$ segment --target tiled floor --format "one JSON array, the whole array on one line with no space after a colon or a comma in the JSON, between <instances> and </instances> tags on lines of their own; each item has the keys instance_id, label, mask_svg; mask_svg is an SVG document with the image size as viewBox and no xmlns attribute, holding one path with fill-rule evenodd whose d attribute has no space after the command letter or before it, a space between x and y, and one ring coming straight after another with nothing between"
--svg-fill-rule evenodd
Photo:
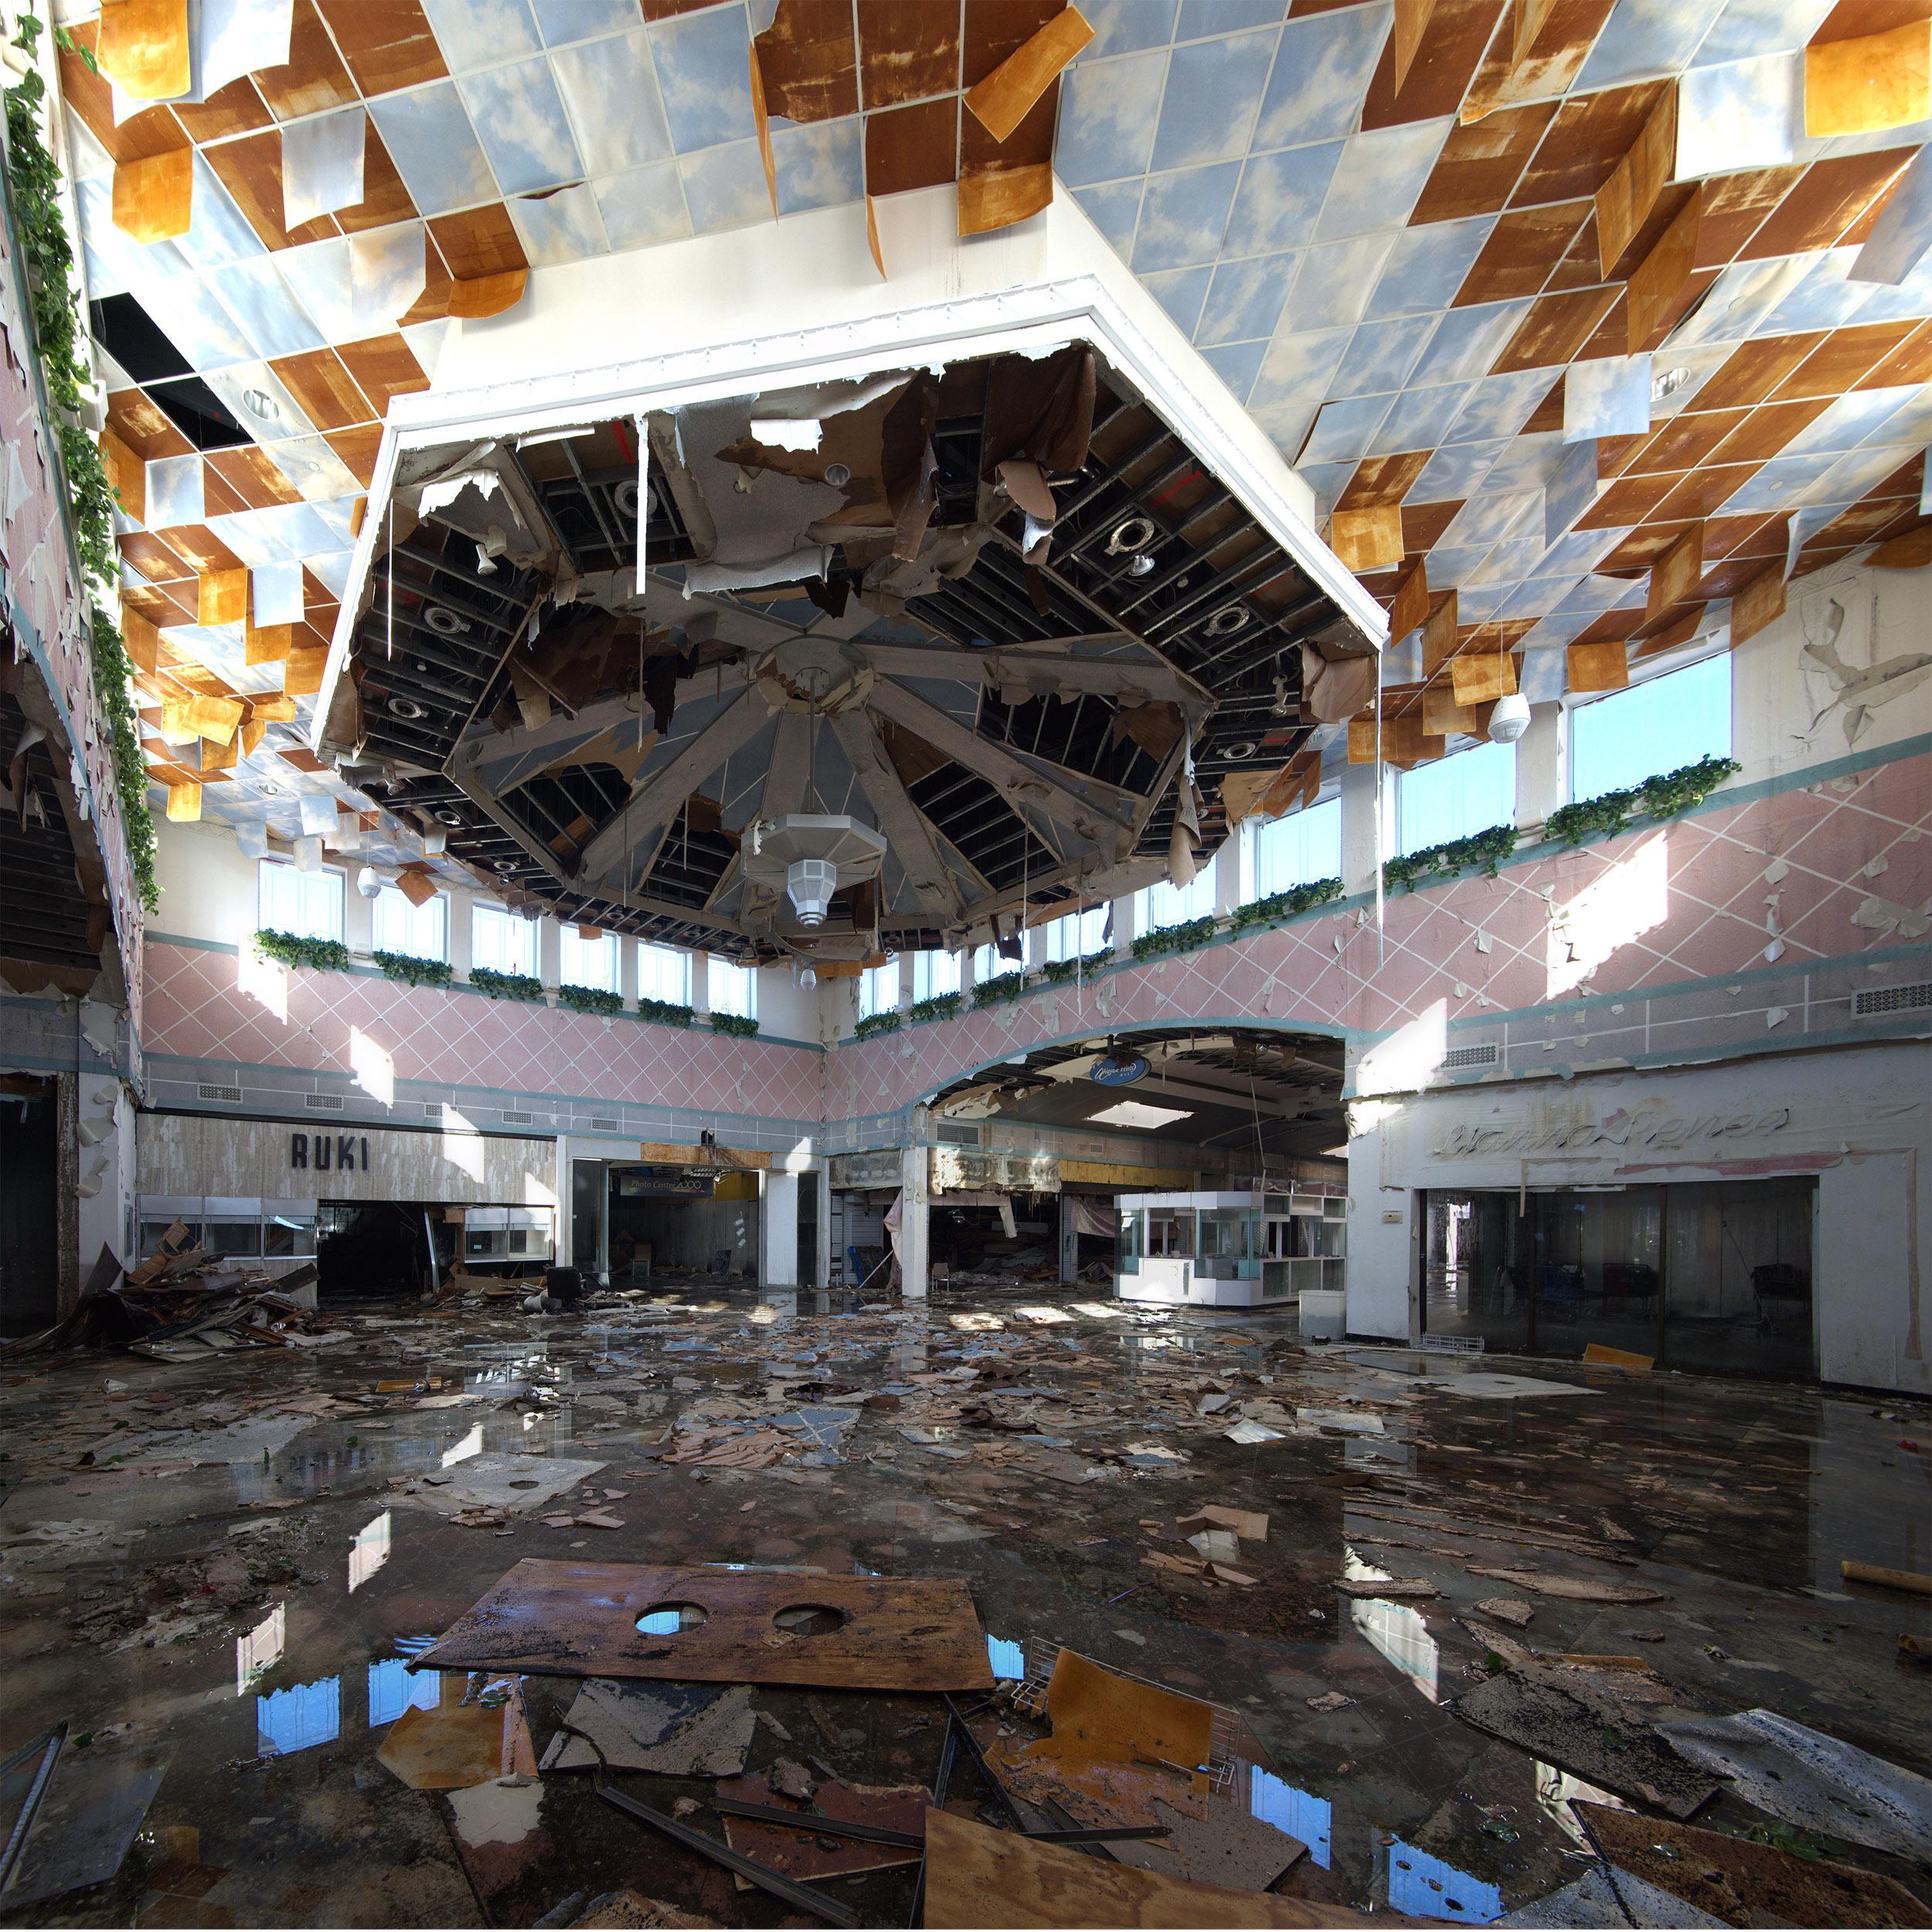
<instances>
[{"instance_id":1,"label":"tiled floor","mask_svg":"<svg viewBox=\"0 0 1932 1932\"><path fill-rule=\"evenodd\" d=\"M1927 1767L1932 1679L1896 1660L1898 1634L1932 1625L1932 1604L1841 1584L1840 1557L1932 1570L1925 1406L1799 1387L1583 1372L1570 1366L1301 1346L1291 1315L1242 1320L1087 1301L1040 1289L903 1306L778 1294L656 1299L577 1318L440 1317L372 1303L344 1315L354 1341L314 1353L267 1350L194 1369L107 1355L0 1364L0 1754L65 1718L70 1743L2 1921L36 1924L529 1924L567 1900L628 1884L726 1923L778 1923L784 1909L597 1803L581 1776L546 1777L533 1829L471 1843L447 1796L406 1788L376 1758L388 1726L427 1688L403 1663L522 1556L792 1566L965 1579L988 1631L1036 1662L1059 1645L1239 1709L1267 1750L1247 1795L1313 1847L1285 1890L1475 1923L1558 1888L1584 1869L1560 1770L1459 1722L1451 1703L1484 1675L1483 1647L1457 1619L1510 1587L1470 1573L1472 1563L1639 1582L1667 1593L1662 1603L1607 1608L1539 1597L1523 1641L1546 1652L1642 1653L1688 1707L1726 1712L1765 1706L1919 1770ZM941 1734L930 1697L762 1689L752 1767L801 1754L870 1783L929 1781ZM478 1453L595 1460L622 1529L454 1526L435 1505ZM1268 1513L1267 1540L1240 1546L1256 1587L1208 1588L1147 1564L1141 1524L1214 1502ZM791 1423L801 1453L768 1471L668 1465L648 1454L673 1422L720 1400ZM913 1379L1012 1355L1038 1436L915 1420L947 1386ZM1238 1402L1374 1417L1380 1433L1321 1427L1241 1447L1195 1408L1216 1383ZM899 1872L835 1885L866 1923L906 1923L911 1878ZM1335 1583L1377 1572L1434 1583L1421 1603L1349 1597ZM531 1676L524 1690L539 1753L575 1685ZM49 1872L100 1874L138 1817L142 1826L117 1869L83 1890L31 1897ZM628 1777L639 1796L704 1798L704 1783ZM1699 1822L1744 1829L1755 1815L1726 1796ZM1326 1715L1306 1701L1333 1690L1355 1701ZM0 1815L12 1818L19 1774L0 1784ZM318 1417L325 1395L363 1405Z\"/></svg>"}]
</instances>

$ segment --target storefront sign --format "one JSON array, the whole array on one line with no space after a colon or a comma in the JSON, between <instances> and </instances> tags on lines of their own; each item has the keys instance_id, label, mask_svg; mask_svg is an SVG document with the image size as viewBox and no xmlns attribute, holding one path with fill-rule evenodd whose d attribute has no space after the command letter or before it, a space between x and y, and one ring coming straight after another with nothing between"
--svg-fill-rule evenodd
<instances>
[{"instance_id":1,"label":"storefront sign","mask_svg":"<svg viewBox=\"0 0 1932 1932\"><path fill-rule=\"evenodd\" d=\"M345 1172L367 1171L370 1166L369 1141L366 1136L294 1131L291 1134L289 1165L293 1169L321 1172L332 1170Z\"/></svg>"},{"instance_id":2,"label":"storefront sign","mask_svg":"<svg viewBox=\"0 0 1932 1932\"><path fill-rule=\"evenodd\" d=\"M1485 1126L1468 1122L1454 1127L1432 1153L1437 1158L1450 1159L1481 1156L1588 1152L1596 1148L1675 1149L1701 1141L1751 1138L1774 1133L1788 1125L1791 1111L1784 1106L1733 1113L1683 1115L1673 1113L1618 1114L1605 1123L1586 1122L1543 1125L1529 1123Z\"/></svg>"}]
</instances>

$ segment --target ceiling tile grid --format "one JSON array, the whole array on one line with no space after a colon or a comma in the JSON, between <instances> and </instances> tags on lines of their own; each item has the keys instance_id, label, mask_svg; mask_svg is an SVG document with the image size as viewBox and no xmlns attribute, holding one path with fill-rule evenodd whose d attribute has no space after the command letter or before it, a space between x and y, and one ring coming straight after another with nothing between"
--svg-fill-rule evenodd
<instances>
[{"instance_id":1,"label":"ceiling tile grid","mask_svg":"<svg viewBox=\"0 0 1932 1932\"><path fill-rule=\"evenodd\" d=\"M1720 638L1723 600L1920 526L1932 374L1932 121L1886 125L1832 81L1875 58L1874 17L1826 0L1601 0L1546 12L1522 46L1506 0L1089 0L1092 39L1022 124L1080 205L1315 491L1322 508L1400 506L1400 555L1347 559L1386 600L1415 566L1458 600L1447 654L1396 639L1389 675L1420 690L1458 651L1516 649L1532 697L1565 689L1565 645L1624 641L1634 657ZM93 68L98 24L75 18L60 66L85 257L106 381L127 608L166 641L142 678L146 709L225 690L254 705L236 741L168 745L160 775L228 775L206 798L217 816L259 809L250 769L300 740L389 400L428 384L449 319L515 300L526 270L729 228L954 178L990 138L957 97L1058 9L1049 0L859 0L856 42L815 80L809 122L773 113L768 191L747 54L755 36L811 36L800 0L290 0L287 60L250 70L232 60L202 99L145 107ZM192 147L188 216L179 232L139 240L114 220L124 171ZM298 621L201 622L210 573L306 566ZM1696 530L1696 570L1661 608L1645 580L1659 556ZM1582 395L1641 395L1654 396L1633 434ZM1927 5L1888 6L1882 39L1924 32ZM1614 379L1566 385L1577 363L1615 365ZM274 767L271 782L324 789L331 778Z\"/></svg>"}]
</instances>

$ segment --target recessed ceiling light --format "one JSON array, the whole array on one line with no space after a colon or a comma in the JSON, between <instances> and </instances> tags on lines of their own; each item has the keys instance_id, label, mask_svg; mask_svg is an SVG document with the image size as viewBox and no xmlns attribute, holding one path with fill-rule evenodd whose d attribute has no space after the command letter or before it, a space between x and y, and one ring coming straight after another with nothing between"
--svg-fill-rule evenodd
<instances>
[{"instance_id":1,"label":"recessed ceiling light","mask_svg":"<svg viewBox=\"0 0 1932 1932\"><path fill-rule=\"evenodd\" d=\"M495 869L499 874L507 876L518 870L518 861L507 856L499 858L493 862Z\"/></svg>"},{"instance_id":2,"label":"recessed ceiling light","mask_svg":"<svg viewBox=\"0 0 1932 1932\"><path fill-rule=\"evenodd\" d=\"M1244 628L1250 621L1250 614L1245 607L1237 604L1225 607L1211 617L1205 627L1206 635L1216 638L1231 635Z\"/></svg>"},{"instance_id":3,"label":"recessed ceiling light","mask_svg":"<svg viewBox=\"0 0 1932 1932\"><path fill-rule=\"evenodd\" d=\"M388 709L395 716L406 721L416 721L427 716L426 708L414 699L399 695L392 695L388 700Z\"/></svg>"},{"instance_id":4,"label":"recessed ceiling light","mask_svg":"<svg viewBox=\"0 0 1932 1932\"><path fill-rule=\"evenodd\" d=\"M1151 519L1143 515L1128 517L1116 526L1110 536L1107 548L1108 555L1126 555L1141 551L1155 541L1158 532Z\"/></svg>"},{"instance_id":5,"label":"recessed ceiling light","mask_svg":"<svg viewBox=\"0 0 1932 1932\"><path fill-rule=\"evenodd\" d=\"M1090 1123L1146 1129L1158 1128L1192 1117L1192 1111L1161 1107L1139 1100L1128 1100L1115 1103L1089 1117Z\"/></svg>"},{"instance_id":6,"label":"recessed ceiling light","mask_svg":"<svg viewBox=\"0 0 1932 1932\"><path fill-rule=\"evenodd\" d=\"M1653 378L1651 392L1653 401L1661 400L1672 394L1689 381L1691 373L1687 368L1679 366L1667 369Z\"/></svg>"},{"instance_id":7,"label":"recessed ceiling light","mask_svg":"<svg viewBox=\"0 0 1932 1932\"><path fill-rule=\"evenodd\" d=\"M432 605L424 613L424 621L429 628L442 636L452 637L461 634L469 628L468 623L458 613L446 607Z\"/></svg>"},{"instance_id":8,"label":"recessed ceiling light","mask_svg":"<svg viewBox=\"0 0 1932 1932\"><path fill-rule=\"evenodd\" d=\"M279 420L281 413L278 403L273 396L259 388L250 388L243 391L241 399L244 406L253 414L265 421L273 422Z\"/></svg>"},{"instance_id":9,"label":"recessed ceiling light","mask_svg":"<svg viewBox=\"0 0 1932 1932\"><path fill-rule=\"evenodd\" d=\"M441 823L447 826L461 828L465 823L461 814L451 808L445 808L436 811L434 815Z\"/></svg>"},{"instance_id":10,"label":"recessed ceiling light","mask_svg":"<svg viewBox=\"0 0 1932 1932\"><path fill-rule=\"evenodd\" d=\"M1133 556L1128 567L1128 573L1131 577L1141 578L1151 573L1156 567L1156 561L1152 555L1146 553L1139 553Z\"/></svg>"}]
</instances>

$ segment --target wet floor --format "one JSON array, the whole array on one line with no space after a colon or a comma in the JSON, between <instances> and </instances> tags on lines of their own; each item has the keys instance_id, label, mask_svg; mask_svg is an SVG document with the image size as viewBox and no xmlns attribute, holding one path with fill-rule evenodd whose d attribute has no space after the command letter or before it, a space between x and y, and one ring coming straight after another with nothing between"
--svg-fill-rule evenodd
<instances>
[{"instance_id":1,"label":"wet floor","mask_svg":"<svg viewBox=\"0 0 1932 1932\"><path fill-rule=\"evenodd\" d=\"M1005 1675L1040 1669L1060 1645L1238 1711L1264 1747L1240 1794L1311 1849L1282 1889L1328 1900L1483 1923L1577 1877L1586 1861L1567 1802L1577 1778L1458 1719L1450 1705L1489 1674L1476 1605L1502 1597L1534 1604L1517 1640L1546 1654L1642 1655L1689 1712L1768 1708L1917 1770L1932 1763L1932 1679L1899 1655L1900 1633L1932 1628L1932 1602L1842 1583L1841 1559L1932 1571L1932 1423L1925 1406L1805 1388L1300 1343L1292 1317L1132 1308L1037 1289L893 1306L814 1294L666 1291L572 1318L357 1306L334 1321L350 1340L182 1366L103 1354L7 1365L0 1417L0 1757L63 1719L70 1740L0 1920L26 1924L516 1925L624 1885L730 1924L805 1921L598 1802L582 1774L549 1774L509 1823L402 1784L376 1757L391 1725L440 1692L407 1662L522 1557L775 1566L965 1580ZM889 1785L930 1781L944 1723L931 1697L760 1689L750 1770L802 1757L822 1775ZM1189 1574L1173 1522L1210 1504L1267 1515L1266 1542L1240 1541L1236 1583ZM1663 1594L1641 1605L1571 1602L1475 1572L1487 1568L1611 1580ZM899 1871L838 1882L863 1923L905 1923L911 1878ZM576 1685L533 1676L522 1687L539 1757ZM637 1775L626 1787L666 1808L709 1784ZM1698 1820L1734 1830L1765 1821L1728 1795ZM0 1824L11 1818L31 1764L0 1782ZM1855 1852L1924 1892L1924 1874Z\"/></svg>"}]
</instances>

